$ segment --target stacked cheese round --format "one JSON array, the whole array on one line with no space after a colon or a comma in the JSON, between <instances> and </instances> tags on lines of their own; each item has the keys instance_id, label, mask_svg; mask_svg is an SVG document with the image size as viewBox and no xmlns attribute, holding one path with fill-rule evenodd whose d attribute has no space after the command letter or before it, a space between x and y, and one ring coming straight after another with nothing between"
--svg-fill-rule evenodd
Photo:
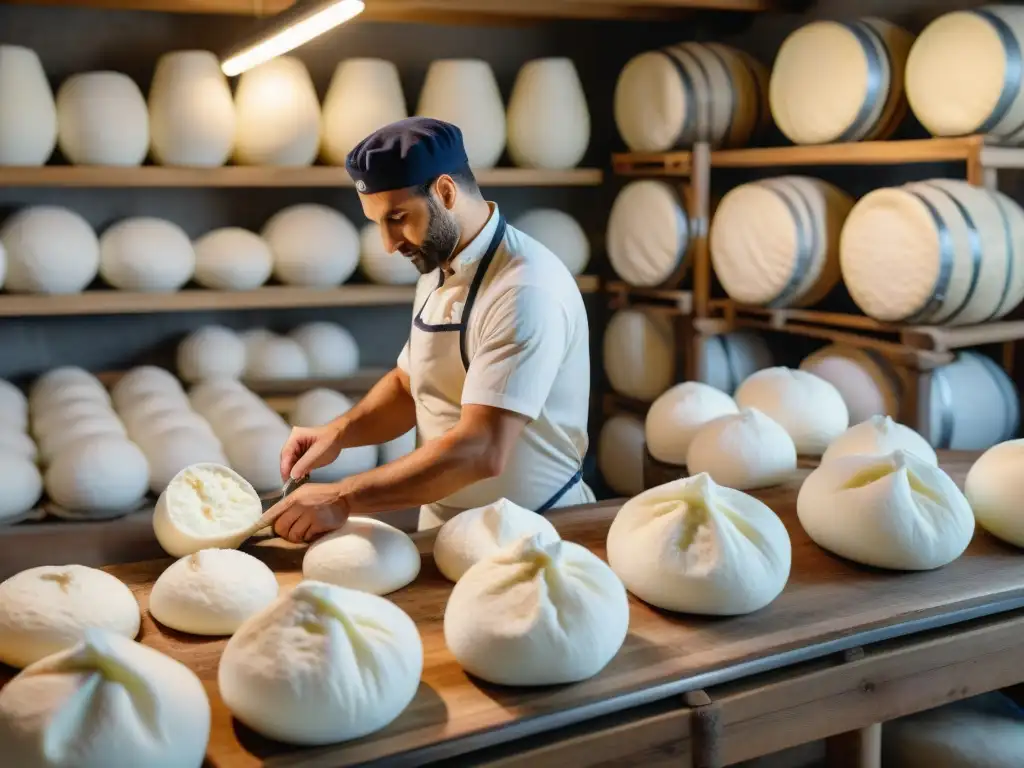
<instances>
[{"instance_id":1,"label":"stacked cheese round","mask_svg":"<svg viewBox=\"0 0 1024 768\"><path fill-rule=\"evenodd\" d=\"M740 303L773 307L809 307L824 298L840 280L839 243L841 228L854 203L849 195L823 180L799 176L784 176L744 184L734 188L725 195L716 209L710 231L710 253L716 276L729 296Z\"/></svg>"},{"instance_id":2,"label":"stacked cheese round","mask_svg":"<svg viewBox=\"0 0 1024 768\"><path fill-rule=\"evenodd\" d=\"M647 402L654 400L672 384L675 371L675 336L670 316L637 309L625 309L614 313L605 330L603 346L603 357L605 372L613 389L623 395Z\"/></svg>"},{"instance_id":3,"label":"stacked cheese round","mask_svg":"<svg viewBox=\"0 0 1024 768\"><path fill-rule=\"evenodd\" d=\"M685 382L673 386L656 399L648 410L645 422L645 433L646 449L656 461L678 466L686 466L687 453L694 438L704 425L720 417L738 413L738 408L732 398L720 390L700 382Z\"/></svg>"},{"instance_id":4,"label":"stacked cheese round","mask_svg":"<svg viewBox=\"0 0 1024 768\"><path fill-rule=\"evenodd\" d=\"M691 240L691 226L682 196L676 187L666 182L655 180L642 180L629 183L618 193L609 215L606 236L606 245L610 262L617 275L632 286L647 287L676 284L688 271Z\"/></svg>"},{"instance_id":5,"label":"stacked cheese round","mask_svg":"<svg viewBox=\"0 0 1024 768\"><path fill-rule=\"evenodd\" d=\"M355 374L359 367L360 357L359 348L353 334L340 324L323 321L315 321L297 327L288 334L289 338L298 343L306 355L310 375L315 377L334 378L346 377Z\"/></svg>"},{"instance_id":6,"label":"stacked cheese round","mask_svg":"<svg viewBox=\"0 0 1024 768\"><path fill-rule=\"evenodd\" d=\"M258 234L239 227L223 227L210 231L193 242L195 258L194 280L203 287L218 290L251 290L262 286L270 277L273 265L273 257L268 245Z\"/></svg>"},{"instance_id":7,"label":"stacked cheese round","mask_svg":"<svg viewBox=\"0 0 1024 768\"><path fill-rule=\"evenodd\" d=\"M549 208L535 208L521 215L512 222L512 226L530 236L546 247L565 264L572 275L582 274L590 260L590 246L586 233L576 219L566 212Z\"/></svg>"},{"instance_id":8,"label":"stacked cheese round","mask_svg":"<svg viewBox=\"0 0 1024 768\"><path fill-rule=\"evenodd\" d=\"M5 254L5 272L2 286L11 293L71 294L82 292L98 275L100 256L99 240L90 224L80 215L66 208L49 205L40 205L26 208L7 218L0 229L0 244Z\"/></svg>"},{"instance_id":9,"label":"stacked cheese round","mask_svg":"<svg viewBox=\"0 0 1024 768\"><path fill-rule=\"evenodd\" d=\"M280 211L267 221L260 233L273 254L273 274L282 283L301 286L326 288L342 284L351 277L358 265L360 248L358 231L348 219L336 210L319 204L308 203L294 205Z\"/></svg>"},{"instance_id":10,"label":"stacked cheese round","mask_svg":"<svg viewBox=\"0 0 1024 768\"><path fill-rule=\"evenodd\" d=\"M1024 271L1020 264L1024 239L1024 210L1006 195L955 180L937 179L875 190L859 200L847 218L840 241L840 261L844 281L855 303L869 316L882 321L937 324L972 324L1003 317L1024 300Z\"/></svg>"},{"instance_id":11,"label":"stacked cheese round","mask_svg":"<svg viewBox=\"0 0 1024 768\"><path fill-rule=\"evenodd\" d=\"M743 146L751 141L768 122L768 73L765 67L744 52L722 44L688 42L640 54L632 58L619 74L614 95L614 115L619 134L630 150L637 152L658 152L687 148L699 141L709 142L714 148Z\"/></svg>"},{"instance_id":12,"label":"stacked cheese round","mask_svg":"<svg viewBox=\"0 0 1024 768\"><path fill-rule=\"evenodd\" d=\"M519 70L510 96L507 113L508 152L513 163L523 168L565 169L577 166L582 159L589 144L591 123L586 97L575 65L571 59L564 57L549 57L528 61Z\"/></svg>"},{"instance_id":13,"label":"stacked cheese round","mask_svg":"<svg viewBox=\"0 0 1024 768\"><path fill-rule=\"evenodd\" d=\"M1 45L0 50L0 121L5 127L0 139L0 166L40 166L45 164L52 154L57 139L57 117L54 96L39 57L34 50L23 46Z\"/></svg>"},{"instance_id":14,"label":"stacked cheese round","mask_svg":"<svg viewBox=\"0 0 1024 768\"><path fill-rule=\"evenodd\" d=\"M0 499L0 525L15 523L28 517L42 495L42 477L35 463L38 455L37 445L28 433L29 415L28 401L24 393L12 383L0 379L0 480L5 490Z\"/></svg>"},{"instance_id":15,"label":"stacked cheese round","mask_svg":"<svg viewBox=\"0 0 1024 768\"><path fill-rule=\"evenodd\" d=\"M633 496L643 491L644 487L643 465L645 434L645 423L640 417L629 414L618 414L607 419L601 428L598 442L597 459L599 470L607 485L616 493L626 496Z\"/></svg>"},{"instance_id":16,"label":"stacked cheese round","mask_svg":"<svg viewBox=\"0 0 1024 768\"><path fill-rule=\"evenodd\" d=\"M100 252L99 275L112 287L128 291L149 292L171 292L179 290L193 277L195 266L195 253L190 239L181 227L169 221L153 217L142 216L128 218L113 225L105 230L99 241Z\"/></svg>"},{"instance_id":17,"label":"stacked cheese round","mask_svg":"<svg viewBox=\"0 0 1024 768\"><path fill-rule=\"evenodd\" d=\"M360 232L360 244L359 267L364 276L372 283L398 285L413 285L420 279L420 274L413 262L397 251L387 252L382 238L380 225L370 222L365 225Z\"/></svg>"},{"instance_id":18,"label":"stacked cheese round","mask_svg":"<svg viewBox=\"0 0 1024 768\"><path fill-rule=\"evenodd\" d=\"M239 335L229 328L218 325L207 325L191 333L180 342L177 351L177 370L184 381L195 383L206 380L227 378L234 379L240 378L245 369L247 359L245 346Z\"/></svg>"},{"instance_id":19,"label":"stacked cheese round","mask_svg":"<svg viewBox=\"0 0 1024 768\"><path fill-rule=\"evenodd\" d=\"M954 362L933 370L931 375L929 436L931 444L937 449L968 450L983 450L1016 436L1021 419L1019 394L1013 380L990 358L980 353L962 351Z\"/></svg>"},{"instance_id":20,"label":"stacked cheese round","mask_svg":"<svg viewBox=\"0 0 1024 768\"><path fill-rule=\"evenodd\" d=\"M789 35L781 46L772 69L769 93L772 116L783 134L796 144L812 144L885 139L894 132L906 114L907 104L904 89L904 71L913 40L912 35L898 26L877 17L848 22L820 20L805 25Z\"/></svg>"},{"instance_id":21,"label":"stacked cheese round","mask_svg":"<svg viewBox=\"0 0 1024 768\"><path fill-rule=\"evenodd\" d=\"M770 367L774 364L774 357L763 336L757 333L748 331L738 331L732 333L703 337L701 347L701 354L698 379L728 394L732 394L743 381L758 370Z\"/></svg>"},{"instance_id":22,"label":"stacked cheese round","mask_svg":"<svg viewBox=\"0 0 1024 768\"><path fill-rule=\"evenodd\" d=\"M1024 45L1024 9L1006 4L950 12L937 18L923 30L911 49L906 68L906 89L911 108L924 127L935 136L989 135L1004 144L1020 144L1024 137L1024 92L1021 69L1021 52Z\"/></svg>"},{"instance_id":23,"label":"stacked cheese round","mask_svg":"<svg viewBox=\"0 0 1024 768\"><path fill-rule=\"evenodd\" d=\"M297 398L289 414L289 424L298 427L315 427L325 425L350 410L354 404L349 398L338 392L324 388L306 391ZM326 466L313 470L310 474L311 479L317 482L334 482L348 476L365 472L375 467L378 461L378 447L374 445L367 445L343 449L336 459Z\"/></svg>"},{"instance_id":24,"label":"stacked cheese round","mask_svg":"<svg viewBox=\"0 0 1024 768\"><path fill-rule=\"evenodd\" d=\"M58 125L58 143L63 154L71 163L79 165L121 166L139 166L145 160L149 147L149 117L145 100L137 84L126 74L110 71L76 73L63 82L57 93L56 102Z\"/></svg>"},{"instance_id":25,"label":"stacked cheese round","mask_svg":"<svg viewBox=\"0 0 1024 768\"><path fill-rule=\"evenodd\" d=\"M848 409L851 424L856 424L876 415L897 416L899 412L902 382L896 368L884 357L874 351L838 344L832 344L817 350L800 363L800 369L816 375L833 385L840 393Z\"/></svg>"}]
</instances>

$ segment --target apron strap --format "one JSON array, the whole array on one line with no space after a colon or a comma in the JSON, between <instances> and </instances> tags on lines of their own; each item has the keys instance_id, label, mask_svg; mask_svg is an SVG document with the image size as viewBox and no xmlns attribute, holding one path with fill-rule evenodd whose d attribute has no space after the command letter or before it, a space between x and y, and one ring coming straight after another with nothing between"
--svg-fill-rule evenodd
<instances>
[{"instance_id":1,"label":"apron strap","mask_svg":"<svg viewBox=\"0 0 1024 768\"><path fill-rule=\"evenodd\" d=\"M481 287L483 280L506 233L506 221L503 215L499 215L498 226L475 274L470 286L463 312L459 329L460 354L465 370L469 369L469 361L466 343L466 331L468 327L469 317L477 295Z\"/></svg>"},{"instance_id":2,"label":"apron strap","mask_svg":"<svg viewBox=\"0 0 1024 768\"><path fill-rule=\"evenodd\" d=\"M582 480L583 471L581 467L546 503L536 510L536 514L542 514L552 509L563 496L577 484Z\"/></svg>"}]
</instances>

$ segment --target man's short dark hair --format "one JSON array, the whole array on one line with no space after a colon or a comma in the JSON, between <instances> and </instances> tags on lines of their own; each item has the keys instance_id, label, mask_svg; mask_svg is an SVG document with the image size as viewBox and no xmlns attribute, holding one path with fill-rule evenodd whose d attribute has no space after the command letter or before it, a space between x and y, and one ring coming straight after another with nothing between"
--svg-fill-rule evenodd
<instances>
[{"instance_id":1,"label":"man's short dark hair","mask_svg":"<svg viewBox=\"0 0 1024 768\"><path fill-rule=\"evenodd\" d=\"M459 188L471 194L479 194L480 190L474 174L469 166L465 165L457 169L446 174L452 178ZM436 177L415 188L415 194L428 197L438 177Z\"/></svg>"}]
</instances>

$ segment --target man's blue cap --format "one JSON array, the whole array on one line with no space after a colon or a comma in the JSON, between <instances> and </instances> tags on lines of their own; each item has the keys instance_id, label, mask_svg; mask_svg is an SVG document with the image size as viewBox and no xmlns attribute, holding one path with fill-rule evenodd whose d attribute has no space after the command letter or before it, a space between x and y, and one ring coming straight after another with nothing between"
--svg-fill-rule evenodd
<instances>
[{"instance_id":1,"label":"man's blue cap","mask_svg":"<svg viewBox=\"0 0 1024 768\"><path fill-rule=\"evenodd\" d=\"M461 129L455 125L431 118L411 117L382 127L361 141L346 157L346 169L354 181L358 192L367 194L416 186L427 182L441 175L454 172L468 165Z\"/></svg>"}]
</instances>

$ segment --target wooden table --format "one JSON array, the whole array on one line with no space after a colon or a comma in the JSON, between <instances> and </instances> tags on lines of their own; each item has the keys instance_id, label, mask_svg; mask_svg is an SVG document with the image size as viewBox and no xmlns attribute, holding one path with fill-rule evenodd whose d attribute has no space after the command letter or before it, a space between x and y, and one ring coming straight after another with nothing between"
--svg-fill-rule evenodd
<instances>
[{"instance_id":1,"label":"wooden table","mask_svg":"<svg viewBox=\"0 0 1024 768\"><path fill-rule=\"evenodd\" d=\"M445 648L442 631L443 610L451 586L439 574L430 556L431 533L416 535L425 561L416 583L388 596L416 620L424 643L425 661L421 689L409 708L389 727L364 739L331 747L301 750L264 740L233 721L216 693L216 666L225 641L196 638L157 627L146 611L152 581L171 560L108 567L133 588L145 612L141 641L187 663L205 682L215 714L207 765L217 768L263 765L311 768L359 765L414 766L456 756L469 764L526 765L724 765L800 743L859 729L876 722L1024 680L1024 561L1020 552L979 531L965 555L947 567L926 573L894 573L858 566L824 552L806 537L795 518L795 493L805 469L791 483L757 494L782 517L793 543L793 566L785 592L767 608L748 616L718 619L665 613L631 598L631 632L618 655L601 674L580 684L540 689L509 689L469 679ZM607 502L550 514L564 538L582 543L603 557L606 532L621 502ZM298 583L302 550L268 542L250 549L273 568L285 587ZM974 455L945 454L942 465L961 484Z\"/></svg>"}]
</instances>

